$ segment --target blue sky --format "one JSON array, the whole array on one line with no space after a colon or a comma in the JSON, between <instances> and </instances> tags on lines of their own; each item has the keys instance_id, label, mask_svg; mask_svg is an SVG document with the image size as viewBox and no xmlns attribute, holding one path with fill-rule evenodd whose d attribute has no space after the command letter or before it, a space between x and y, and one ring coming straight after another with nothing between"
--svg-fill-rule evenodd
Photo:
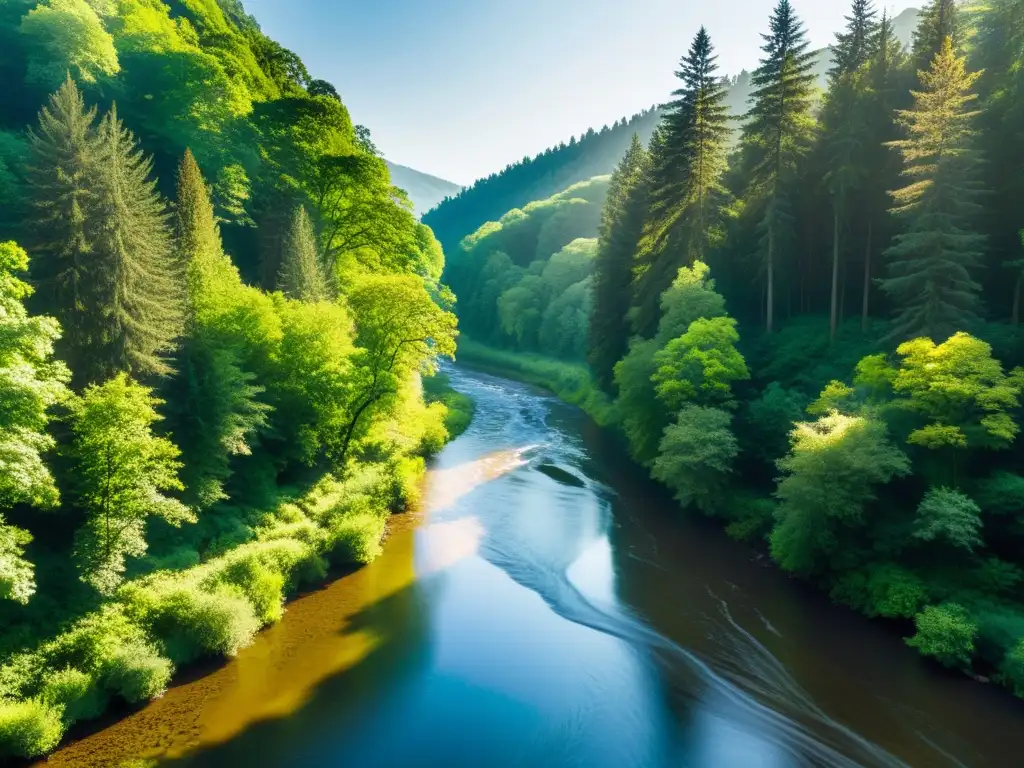
<instances>
[{"instance_id":1,"label":"blue sky","mask_svg":"<svg viewBox=\"0 0 1024 768\"><path fill-rule=\"evenodd\" d=\"M674 87L673 71L701 23L707 26L718 51L722 71L732 74L755 65L774 0L374 0L244 0L267 34L302 56L313 76L328 80L337 87L356 122L368 125L378 146L390 160L463 184L582 132L665 100ZM829 43L849 8L850 0L792 0L816 48ZM875 0L895 13L921 4L920 0Z\"/></svg>"}]
</instances>

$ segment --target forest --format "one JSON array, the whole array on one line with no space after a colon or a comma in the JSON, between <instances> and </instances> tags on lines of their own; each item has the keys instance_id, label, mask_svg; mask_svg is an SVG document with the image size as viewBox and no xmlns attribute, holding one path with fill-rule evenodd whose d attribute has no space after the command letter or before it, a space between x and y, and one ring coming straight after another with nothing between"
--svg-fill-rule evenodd
<instances>
[{"instance_id":1,"label":"forest","mask_svg":"<svg viewBox=\"0 0 1024 768\"><path fill-rule=\"evenodd\" d=\"M636 135L606 182L598 221L584 196L571 207L558 197L517 208L482 226L466 215L461 246L451 251L445 278L462 298L460 355L544 384L621 433L635 459L673 492L684 510L720 521L729 535L767 553L777 567L824 590L833 600L888 623L925 657L1024 695L1024 447L1019 439L1024 356L1020 323L1024 268L1024 223L1020 169L1024 167L1024 5L1018 0L932 0L921 10L909 46L896 38L893 20L867 0L854 0L834 42L825 87L819 87L806 31L789 0L778 0L764 27L747 110L739 120L730 117L729 90L737 82L720 74L710 33L699 29L678 65L678 85L649 141Z\"/></svg>"},{"instance_id":2,"label":"forest","mask_svg":"<svg viewBox=\"0 0 1024 768\"><path fill-rule=\"evenodd\" d=\"M388 516L415 502L426 458L469 421L472 407L438 380L420 379L456 350L452 293L439 282L444 254L429 228L419 223L364 126L354 125L334 86L311 77L298 57L269 39L234 0L10 0L0 7L0 334L0 759L37 756L53 749L72 724L160 696L177 668L203 657L231 656L251 641L258 628L281 618L284 599L336 570L368 562L379 552Z\"/></svg>"}]
</instances>

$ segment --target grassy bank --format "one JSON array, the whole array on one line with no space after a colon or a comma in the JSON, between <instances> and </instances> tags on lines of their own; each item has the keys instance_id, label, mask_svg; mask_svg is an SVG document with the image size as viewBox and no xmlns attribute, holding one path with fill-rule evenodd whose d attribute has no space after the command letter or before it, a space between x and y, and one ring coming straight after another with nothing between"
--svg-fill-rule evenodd
<instances>
[{"instance_id":1,"label":"grassy bank","mask_svg":"<svg viewBox=\"0 0 1024 768\"><path fill-rule=\"evenodd\" d=\"M539 386L553 393L565 402L578 406L602 426L611 426L614 422L614 404L595 384L586 366L556 360L539 355L494 349L461 336L458 347L458 360L484 370L502 374Z\"/></svg>"},{"instance_id":2,"label":"grassy bank","mask_svg":"<svg viewBox=\"0 0 1024 768\"><path fill-rule=\"evenodd\" d=\"M161 694L178 668L202 658L231 656L252 642L259 629L282 618L284 602L304 586L323 581L329 569L368 563L378 555L389 515L402 510L416 500L425 465L420 457L402 457L385 463L360 465L344 480L328 474L305 493L284 500L263 516L252 540L188 569L159 571L125 583L103 607L80 618L55 637L33 649L13 654L0 668L0 757L34 757L54 749L73 723L98 717L117 700L136 706Z\"/></svg>"},{"instance_id":3,"label":"grassy bank","mask_svg":"<svg viewBox=\"0 0 1024 768\"><path fill-rule=\"evenodd\" d=\"M450 378L441 372L423 379L424 400L429 404L440 403L446 407L447 411L443 424L451 440L463 434L469 426L475 413L475 403L471 397L455 390L451 386Z\"/></svg>"}]
</instances>

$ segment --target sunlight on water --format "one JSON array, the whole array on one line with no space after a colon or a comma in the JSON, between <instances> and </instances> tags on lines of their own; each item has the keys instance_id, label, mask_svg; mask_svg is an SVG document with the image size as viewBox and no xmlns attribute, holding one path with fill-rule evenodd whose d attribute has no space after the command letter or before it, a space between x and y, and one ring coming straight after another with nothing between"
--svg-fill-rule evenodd
<instances>
[{"instance_id":1,"label":"sunlight on water","mask_svg":"<svg viewBox=\"0 0 1024 768\"><path fill-rule=\"evenodd\" d=\"M498 478L521 467L526 466L528 462L524 455L540 446L530 445L519 448L494 452L476 460L467 462L451 468L433 470L428 474L425 498L425 504L428 512L434 512L449 508L480 485Z\"/></svg>"}]
</instances>

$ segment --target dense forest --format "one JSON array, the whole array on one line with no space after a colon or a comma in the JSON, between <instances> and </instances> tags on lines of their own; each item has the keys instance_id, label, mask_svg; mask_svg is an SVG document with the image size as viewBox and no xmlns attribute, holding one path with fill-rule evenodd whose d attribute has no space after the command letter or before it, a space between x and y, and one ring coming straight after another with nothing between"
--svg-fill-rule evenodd
<instances>
[{"instance_id":1,"label":"dense forest","mask_svg":"<svg viewBox=\"0 0 1024 768\"><path fill-rule=\"evenodd\" d=\"M0 7L0 315L0 758L37 755L52 749L72 723L160 695L176 667L203 656L231 655L282 614L283 598L335 568L369 561L378 553L387 518L415 498L425 459L468 419L468 405L433 381L424 394L420 375L454 352L456 329L451 293L439 283L444 254L428 228L418 223L363 126L354 125L333 86L310 76L297 56L269 40L233 0L10 0Z\"/></svg>"},{"instance_id":2,"label":"dense forest","mask_svg":"<svg viewBox=\"0 0 1024 768\"><path fill-rule=\"evenodd\" d=\"M530 207L482 227L451 254L450 281L467 294L460 308L465 339L460 353L543 382L622 432L635 459L675 493L683 508L721 521L731 536L767 550L777 566L822 588L836 601L889 621L924 655L984 679L994 679L1024 697L1024 447L1018 439L1024 383L1024 335L1020 331L1024 224L1020 169L1024 167L1024 5L1018 0L989 0L979 6L933 0L921 12L909 47L896 37L892 20L866 0L854 0L834 46L825 89L819 88L804 28L788 0L779 0L764 28L747 111L734 121L709 32L701 28L680 61L678 86L649 142L636 137L610 177L588 274L590 314L586 352L548 345L577 332L571 325L543 334L555 282L530 265L542 255L536 224L527 243L504 234Z\"/></svg>"}]
</instances>

